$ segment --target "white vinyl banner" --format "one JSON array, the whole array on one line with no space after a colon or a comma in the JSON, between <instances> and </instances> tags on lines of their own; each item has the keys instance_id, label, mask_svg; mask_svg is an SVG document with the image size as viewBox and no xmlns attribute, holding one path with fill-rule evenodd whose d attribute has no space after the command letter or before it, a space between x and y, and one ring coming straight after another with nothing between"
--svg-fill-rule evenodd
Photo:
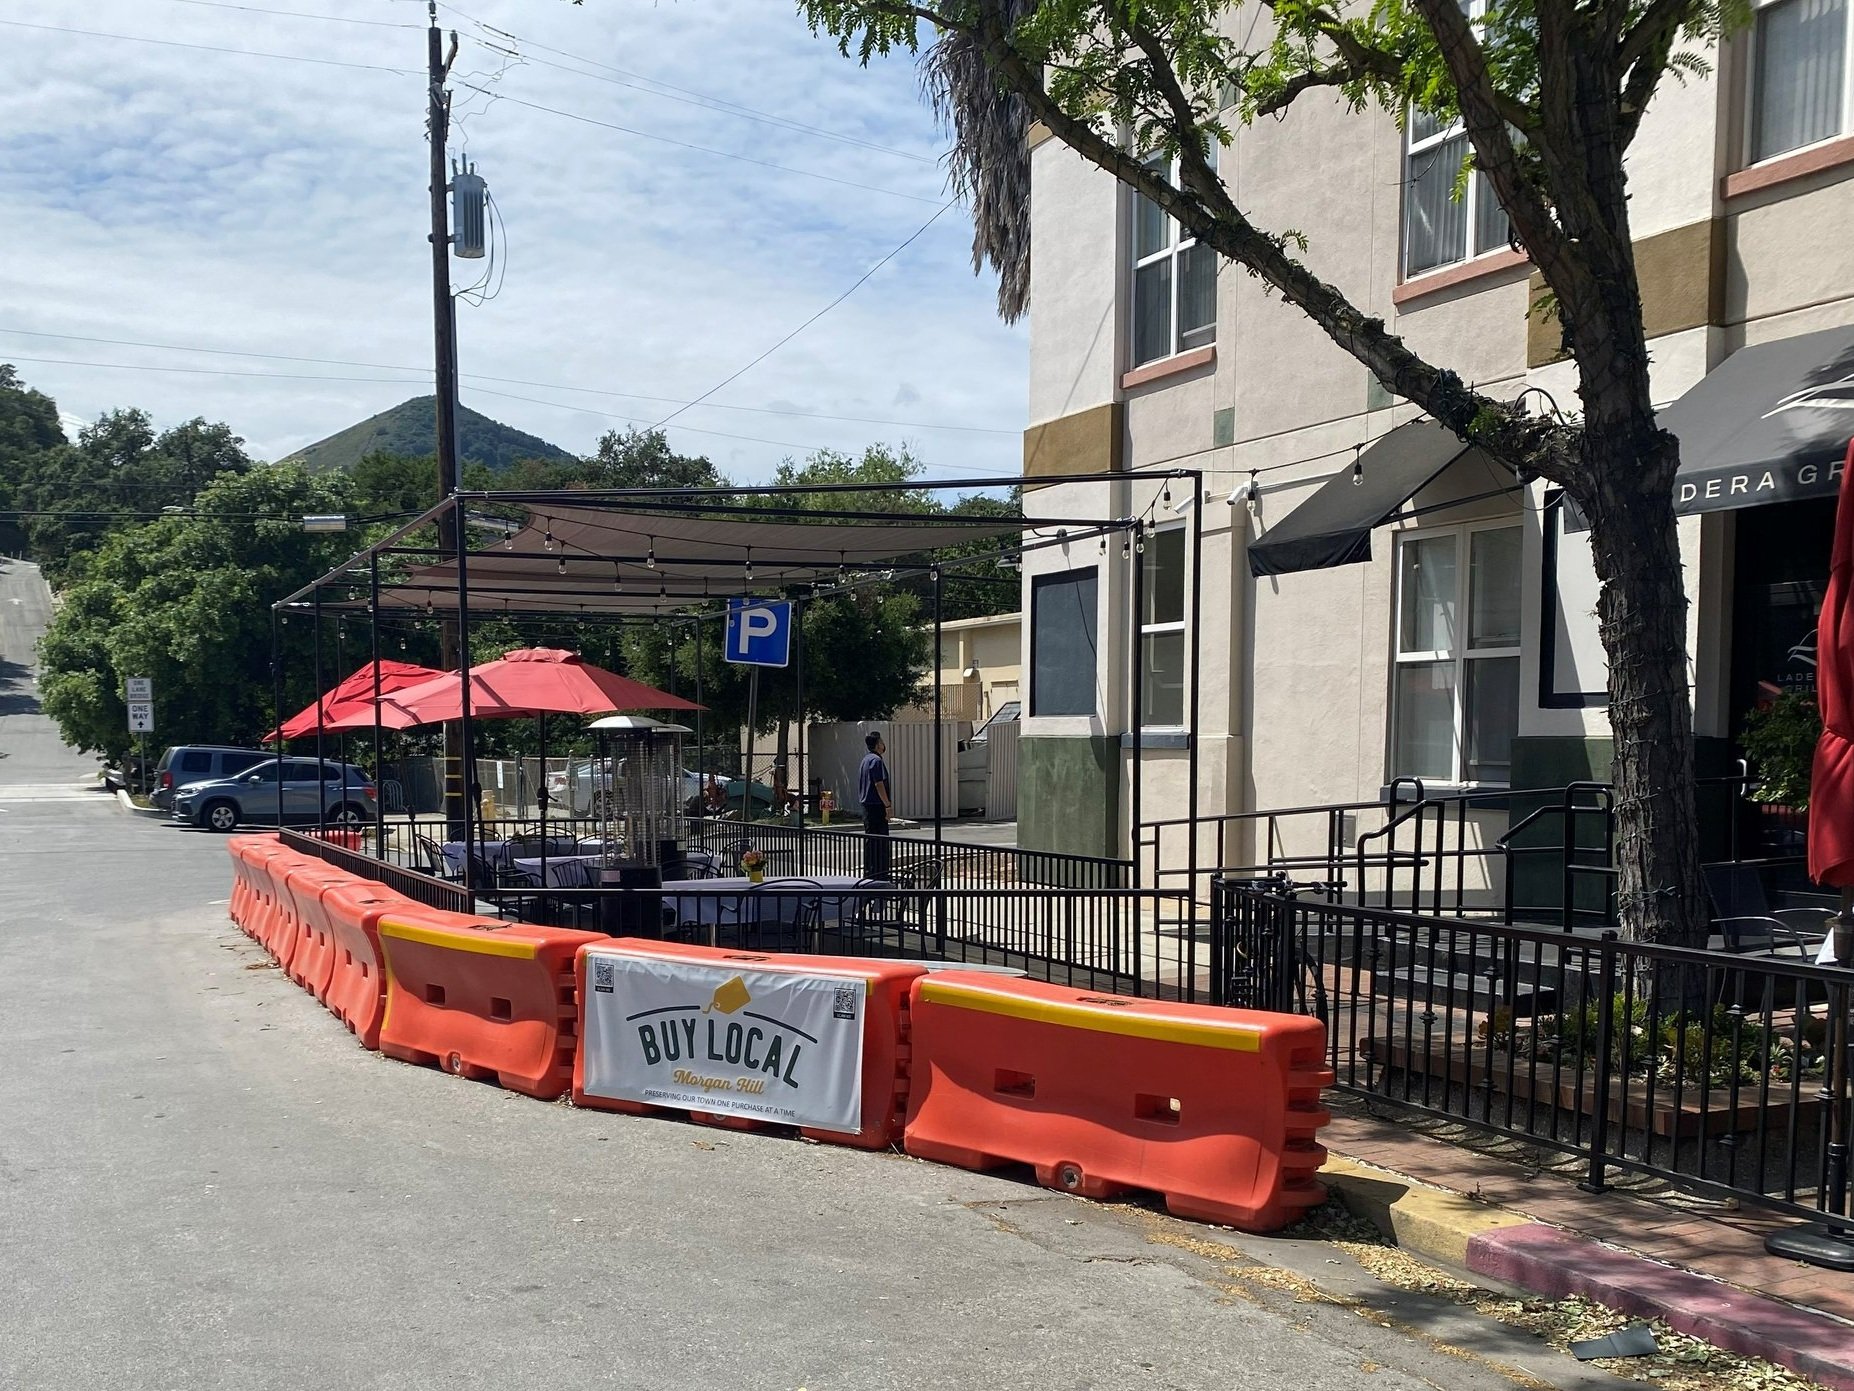
<instances>
[{"instance_id":1,"label":"white vinyl banner","mask_svg":"<svg viewBox=\"0 0 1854 1391\"><path fill-rule=\"evenodd\" d=\"M584 1027L584 1092L600 1097L846 1132L861 1130L861 1075L867 982L859 977L740 970L727 963L690 962L596 950L588 953Z\"/></svg>"}]
</instances>

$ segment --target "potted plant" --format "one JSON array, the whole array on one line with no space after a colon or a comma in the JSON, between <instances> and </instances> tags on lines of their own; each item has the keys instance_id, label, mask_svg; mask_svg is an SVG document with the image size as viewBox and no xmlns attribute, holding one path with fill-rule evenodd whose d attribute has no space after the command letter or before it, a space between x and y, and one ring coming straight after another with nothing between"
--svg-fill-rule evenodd
<instances>
[{"instance_id":1,"label":"potted plant","mask_svg":"<svg viewBox=\"0 0 1854 1391\"><path fill-rule=\"evenodd\" d=\"M1757 787L1752 796L1759 802L1805 810L1809 803L1812 764L1815 747L1822 729L1819 709L1813 690L1791 688L1746 714L1740 743L1757 773Z\"/></svg>"},{"instance_id":2,"label":"potted plant","mask_svg":"<svg viewBox=\"0 0 1854 1391\"><path fill-rule=\"evenodd\" d=\"M757 848L749 848L741 855L740 864L752 884L761 884L764 879L766 856Z\"/></svg>"}]
</instances>

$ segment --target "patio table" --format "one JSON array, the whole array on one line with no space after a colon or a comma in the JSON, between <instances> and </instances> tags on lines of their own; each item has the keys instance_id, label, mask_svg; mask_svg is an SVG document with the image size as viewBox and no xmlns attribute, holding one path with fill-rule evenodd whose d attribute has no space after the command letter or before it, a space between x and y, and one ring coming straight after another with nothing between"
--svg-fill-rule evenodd
<instances>
[{"instance_id":1,"label":"patio table","mask_svg":"<svg viewBox=\"0 0 1854 1391\"><path fill-rule=\"evenodd\" d=\"M573 854L569 855L551 855L545 859L546 883L547 887L585 887L579 883L576 872L578 866L586 866L593 870L595 884L598 869L604 862L603 854ZM511 862L514 869L523 874L536 886L541 886L543 861L540 857L515 857Z\"/></svg>"},{"instance_id":2,"label":"patio table","mask_svg":"<svg viewBox=\"0 0 1854 1391\"><path fill-rule=\"evenodd\" d=\"M702 893L664 894L664 906L677 924L708 926L711 944L717 927L753 922L761 926L795 924L806 901L817 901L822 918L831 922L855 914L859 899L865 894L893 886L853 875L767 877L758 886L745 876L700 880ZM748 914L749 906L771 905L772 913Z\"/></svg>"}]
</instances>

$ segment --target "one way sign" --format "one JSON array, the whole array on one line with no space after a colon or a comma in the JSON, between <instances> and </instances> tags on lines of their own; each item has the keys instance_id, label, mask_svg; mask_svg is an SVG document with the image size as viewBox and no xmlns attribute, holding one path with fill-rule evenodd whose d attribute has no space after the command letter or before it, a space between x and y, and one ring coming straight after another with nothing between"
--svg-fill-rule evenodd
<instances>
[{"instance_id":1,"label":"one way sign","mask_svg":"<svg viewBox=\"0 0 1854 1391\"><path fill-rule=\"evenodd\" d=\"M765 601L731 598L728 603L724 656L729 663L757 666L784 667L789 664L791 640L791 603L784 601Z\"/></svg>"}]
</instances>

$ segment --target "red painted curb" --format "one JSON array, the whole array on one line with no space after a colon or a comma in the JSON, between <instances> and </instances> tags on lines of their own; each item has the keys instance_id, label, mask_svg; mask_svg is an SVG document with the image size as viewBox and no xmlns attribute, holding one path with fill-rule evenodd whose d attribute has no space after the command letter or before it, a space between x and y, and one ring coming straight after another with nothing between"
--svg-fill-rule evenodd
<instances>
[{"instance_id":1,"label":"red painted curb","mask_svg":"<svg viewBox=\"0 0 1854 1391\"><path fill-rule=\"evenodd\" d=\"M1826 1314L1813 1312L1577 1236L1545 1224L1528 1224L1489 1231L1469 1239L1466 1256L1467 1268L1552 1299L1577 1294L1638 1318L1659 1318L1673 1328L1737 1353L1762 1358L1812 1378L1835 1391L1854 1391L1854 1327Z\"/></svg>"}]
</instances>

